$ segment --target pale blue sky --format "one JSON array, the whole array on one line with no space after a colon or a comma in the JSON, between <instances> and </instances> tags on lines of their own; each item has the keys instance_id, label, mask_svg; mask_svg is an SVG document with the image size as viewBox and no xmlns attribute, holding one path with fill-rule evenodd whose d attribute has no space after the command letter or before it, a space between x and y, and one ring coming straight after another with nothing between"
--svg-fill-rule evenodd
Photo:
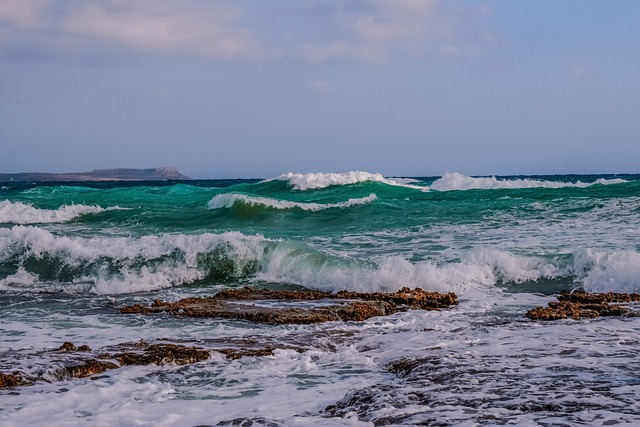
<instances>
[{"instance_id":1,"label":"pale blue sky","mask_svg":"<svg viewBox=\"0 0 640 427\"><path fill-rule=\"evenodd\" d=\"M273 0L265 1L171 0L0 0L0 172L38 171L61 172L100 168L174 166L191 177L271 177L286 172L340 172L356 170L408 176L438 175L450 171L473 174L616 173L640 172L640 8L638 0L511 1L505 0Z\"/></svg>"}]
</instances>

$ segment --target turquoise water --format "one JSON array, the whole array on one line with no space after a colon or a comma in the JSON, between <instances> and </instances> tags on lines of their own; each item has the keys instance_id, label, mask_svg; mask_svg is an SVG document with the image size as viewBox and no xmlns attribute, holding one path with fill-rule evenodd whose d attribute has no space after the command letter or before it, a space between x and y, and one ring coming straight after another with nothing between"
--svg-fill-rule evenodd
<instances>
[{"instance_id":1,"label":"turquoise water","mask_svg":"<svg viewBox=\"0 0 640 427\"><path fill-rule=\"evenodd\" d=\"M32 425L76 425L79 420L96 425L208 425L240 419L248 425L363 425L383 424L492 425L497 421L533 425L640 422L640 378L635 369L639 328L634 318L539 324L524 319L526 309L552 301L552 294L561 290L640 292L640 175L589 175L470 177L454 173L440 177L392 178L365 172L333 174L286 174L270 180L214 180L170 182L1 183L0 193L0 372L15 371L47 377L49 352L68 340L97 349L124 342L167 338L209 349L213 360L189 367L119 369L97 379L54 381L1 392L0 426L27 421ZM275 327L223 320L120 315L117 308L124 304L211 294L220 289L247 285L283 288L302 286L321 290L394 291L406 286L460 294L460 306L439 312L412 311L359 323ZM244 343L308 346L306 353L283 349L271 357L246 358L230 362L216 355L214 342ZM388 364L403 357L421 360L416 375L400 378L389 373Z\"/></svg>"},{"instance_id":2,"label":"turquoise water","mask_svg":"<svg viewBox=\"0 0 640 427\"><path fill-rule=\"evenodd\" d=\"M59 289L79 283L98 293L125 293L202 282L233 285L261 281L308 286L322 289L395 290L405 285L441 290L461 290L477 286L504 286L510 289L545 292L549 289L585 287L591 290L635 290L639 282L627 274L637 253L639 176L635 175L605 176L557 176L473 178L451 173L441 178L392 179L370 173L290 175L263 181L254 180L177 182L93 183L55 185L8 184L0 191L0 240L0 285L7 290L28 280L39 289L52 285Z\"/></svg>"}]
</instances>

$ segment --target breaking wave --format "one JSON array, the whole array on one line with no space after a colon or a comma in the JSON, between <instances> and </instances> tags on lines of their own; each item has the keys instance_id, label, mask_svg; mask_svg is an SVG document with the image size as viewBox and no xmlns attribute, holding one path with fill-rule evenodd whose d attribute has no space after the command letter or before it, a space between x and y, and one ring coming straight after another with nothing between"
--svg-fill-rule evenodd
<instances>
[{"instance_id":1,"label":"breaking wave","mask_svg":"<svg viewBox=\"0 0 640 427\"><path fill-rule=\"evenodd\" d=\"M348 290L361 291L395 291L405 286L422 288L427 290L463 292L471 288L485 288L503 284L516 285L529 282L561 281L568 288L580 286L590 292L634 292L640 290L640 253L633 251L611 251L579 250L574 253L551 256L530 256L483 248L472 250L456 261L440 263L429 260L411 262L399 256L389 256L376 260L366 260L329 254L295 240L271 240L259 235L246 235L236 232L194 234L167 234L138 237L62 237L31 225L0 229L0 279L0 290L90 292L101 294L112 294L148 291L202 281L224 283L263 281L292 284L328 291Z\"/></svg>"},{"instance_id":2,"label":"breaking wave","mask_svg":"<svg viewBox=\"0 0 640 427\"><path fill-rule=\"evenodd\" d=\"M62 206L57 209L43 209L37 208L29 204L5 200L0 202L0 223L22 224L20 225L31 224L58 223L68 222L86 214L93 214L111 210L121 209L119 207L103 208L99 206L90 206L79 204L66 205Z\"/></svg>"},{"instance_id":3,"label":"breaking wave","mask_svg":"<svg viewBox=\"0 0 640 427\"><path fill-rule=\"evenodd\" d=\"M266 181L277 180L286 181L297 190L307 190L327 188L331 186L348 185L366 182L377 182L394 186L400 186L424 191L428 191L428 187L413 185L417 180L405 178L385 178L381 173L372 173L360 171L352 171L344 173L309 173L305 174L291 173L284 174Z\"/></svg>"},{"instance_id":4,"label":"breaking wave","mask_svg":"<svg viewBox=\"0 0 640 427\"><path fill-rule=\"evenodd\" d=\"M591 183L587 183L579 181L574 183L568 182L550 181L546 181L524 178L526 179L498 179L495 177L470 177L456 172L445 174L440 178L432 183L430 188L434 190L441 191L478 189L512 189L535 188L565 188L570 187L585 188L596 184L605 185L625 183L629 181L622 179L607 179L601 178Z\"/></svg>"},{"instance_id":5,"label":"breaking wave","mask_svg":"<svg viewBox=\"0 0 640 427\"><path fill-rule=\"evenodd\" d=\"M367 204L376 200L377 196L373 193L366 197L360 198L352 198L344 202L323 204L321 203L309 203L288 201L262 197L258 197L234 193L224 193L216 196L209 201L208 205L210 209L230 208L237 204L252 206L262 206L275 209L301 209L307 211L318 211L336 208L346 208L358 205Z\"/></svg>"}]
</instances>

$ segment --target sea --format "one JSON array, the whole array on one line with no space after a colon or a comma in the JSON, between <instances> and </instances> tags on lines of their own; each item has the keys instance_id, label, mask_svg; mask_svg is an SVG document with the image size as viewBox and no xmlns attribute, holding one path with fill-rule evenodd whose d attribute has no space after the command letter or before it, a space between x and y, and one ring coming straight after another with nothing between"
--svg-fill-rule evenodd
<instances>
[{"instance_id":1,"label":"sea","mask_svg":"<svg viewBox=\"0 0 640 427\"><path fill-rule=\"evenodd\" d=\"M469 176L459 173L428 177L389 177L376 173L355 171L344 173L289 173L268 179L126 182L0 183L0 372L40 378L34 384L0 390L0 426L373 426L382 425L471 426L510 425L529 426L640 425L640 318L632 317L532 322L525 315L528 309L548 304L559 291L640 292L640 175ZM246 286L327 291L392 292L405 287L458 294L459 305L437 311L409 310L360 322L331 322L307 325L270 325L237 320L119 313L123 305L212 295L219 291ZM210 350L209 360L189 365L128 366L86 378L59 378L63 342L89 346L95 351L142 340L147 343L170 342ZM215 349L273 347L273 355L229 359Z\"/></svg>"}]
</instances>

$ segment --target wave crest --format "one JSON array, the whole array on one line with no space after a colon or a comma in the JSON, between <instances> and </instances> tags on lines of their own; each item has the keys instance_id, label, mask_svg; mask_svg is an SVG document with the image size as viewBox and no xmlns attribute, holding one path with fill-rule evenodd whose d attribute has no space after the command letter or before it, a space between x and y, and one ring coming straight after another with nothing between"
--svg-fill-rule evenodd
<instances>
[{"instance_id":1,"label":"wave crest","mask_svg":"<svg viewBox=\"0 0 640 427\"><path fill-rule=\"evenodd\" d=\"M605 185L625 183L629 181L622 179L607 179L601 178L591 183L586 183L579 181L574 183L568 182L550 181L546 181L524 178L526 179L498 179L495 177L472 177L464 175L460 173L455 172L453 173L447 173L431 184L430 188L434 190L441 191L480 189L513 189L536 188L565 188L570 187L585 188L596 184Z\"/></svg>"},{"instance_id":2,"label":"wave crest","mask_svg":"<svg viewBox=\"0 0 640 427\"><path fill-rule=\"evenodd\" d=\"M286 181L297 190L309 190L326 188L331 186L344 185L350 185L365 182L377 182L389 185L406 187L423 191L427 191L429 188L411 184L417 180L404 178L385 178L381 173L372 173L360 171L352 171L344 173L308 173L306 174L292 173L283 174L275 178L265 181L277 180Z\"/></svg>"},{"instance_id":3,"label":"wave crest","mask_svg":"<svg viewBox=\"0 0 640 427\"><path fill-rule=\"evenodd\" d=\"M99 206L89 206L80 204L64 205L54 210L37 208L29 204L5 200L0 202L0 223L7 223L24 225L29 224L60 223L68 222L83 215L99 213L110 210L121 209L117 207L107 208L103 208Z\"/></svg>"},{"instance_id":4,"label":"wave crest","mask_svg":"<svg viewBox=\"0 0 640 427\"><path fill-rule=\"evenodd\" d=\"M227 232L220 234L166 234L138 237L62 237L35 226L15 226L10 229L0 227L0 269L4 277L0 278L0 290L84 292L111 294L149 291L201 281L212 283L267 281L277 283L294 284L326 291L350 290L355 291L396 291L404 287L446 292L463 292L472 288L489 288L501 285L516 286L533 282L556 282L567 288L581 285L587 292L640 292L640 253L633 250L577 250L571 253L552 255L522 255L486 248L478 248L466 253L457 261L438 262L431 260L412 262L399 256L386 256L374 261L332 254L294 240L271 240L259 235L247 235L237 232Z\"/></svg>"},{"instance_id":5,"label":"wave crest","mask_svg":"<svg viewBox=\"0 0 640 427\"><path fill-rule=\"evenodd\" d=\"M237 204L253 206L262 206L275 209L301 209L307 211L318 211L336 208L346 208L358 205L367 204L376 200L377 196L373 193L366 197L360 198L352 198L344 202L323 204L319 203L309 203L288 201L262 197L258 197L235 193L227 193L217 195L209 201L208 205L210 209L230 208Z\"/></svg>"}]
</instances>

